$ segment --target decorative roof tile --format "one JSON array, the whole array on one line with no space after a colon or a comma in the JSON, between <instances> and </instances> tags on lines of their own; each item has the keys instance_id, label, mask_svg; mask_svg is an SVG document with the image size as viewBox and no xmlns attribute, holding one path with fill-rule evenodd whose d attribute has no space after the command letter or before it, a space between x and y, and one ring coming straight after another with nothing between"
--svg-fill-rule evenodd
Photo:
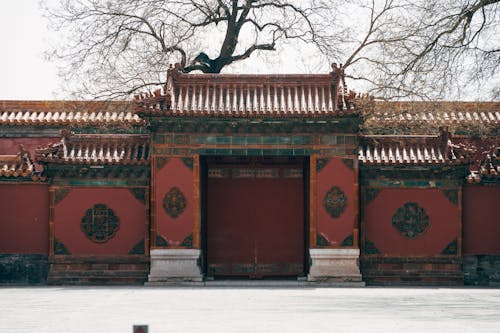
<instances>
[{"instance_id":1,"label":"decorative roof tile","mask_svg":"<svg viewBox=\"0 0 500 333\"><path fill-rule=\"evenodd\" d=\"M29 152L24 149L22 145L19 146L19 151L17 155L0 155L0 177L10 177L14 178L21 177L29 177L38 178L34 173L34 166L30 158Z\"/></svg>"},{"instance_id":2,"label":"decorative roof tile","mask_svg":"<svg viewBox=\"0 0 500 333\"><path fill-rule=\"evenodd\" d=\"M316 75L301 75L297 74L275 75L223 74L183 74L176 68L170 68L168 72L167 83L165 87L154 92L135 96L139 106L139 113L165 113L172 116L195 115L248 117L249 116L308 116L332 114L336 115L356 112L358 104L366 100L359 97L353 92L348 90L343 77L343 69L335 66L330 74Z\"/></svg>"},{"instance_id":3,"label":"decorative roof tile","mask_svg":"<svg viewBox=\"0 0 500 333\"><path fill-rule=\"evenodd\" d=\"M129 102L74 101L0 101L0 125L5 125L54 126L62 126L66 125L83 126L116 125L139 125L145 123L134 111L133 105Z\"/></svg>"},{"instance_id":4,"label":"decorative roof tile","mask_svg":"<svg viewBox=\"0 0 500 333\"><path fill-rule=\"evenodd\" d=\"M493 181L496 182L500 181L500 147L496 147L490 151L484 154L484 158L478 163L475 168L471 168L471 172L467 178L467 182L472 183L489 182Z\"/></svg>"},{"instance_id":5,"label":"decorative roof tile","mask_svg":"<svg viewBox=\"0 0 500 333\"><path fill-rule=\"evenodd\" d=\"M493 131L498 131L500 123L500 103L496 102L377 102L373 111L369 112L366 116L364 127L365 132L385 134L394 133L403 133L407 134L414 133L435 133L439 127L447 126L451 132L460 133L466 133L470 132L479 133L487 133Z\"/></svg>"},{"instance_id":6,"label":"decorative roof tile","mask_svg":"<svg viewBox=\"0 0 500 333\"><path fill-rule=\"evenodd\" d=\"M100 134L78 134L76 135L65 132L60 142L36 150L36 161L40 163L72 164L105 165L144 165L149 164L149 137L145 135Z\"/></svg>"},{"instance_id":7,"label":"decorative roof tile","mask_svg":"<svg viewBox=\"0 0 500 333\"><path fill-rule=\"evenodd\" d=\"M358 157L360 162L366 165L421 165L444 164L465 164L469 161L467 157L454 151L450 139L449 132L443 131L438 135L367 135L363 136L360 144Z\"/></svg>"}]
</instances>

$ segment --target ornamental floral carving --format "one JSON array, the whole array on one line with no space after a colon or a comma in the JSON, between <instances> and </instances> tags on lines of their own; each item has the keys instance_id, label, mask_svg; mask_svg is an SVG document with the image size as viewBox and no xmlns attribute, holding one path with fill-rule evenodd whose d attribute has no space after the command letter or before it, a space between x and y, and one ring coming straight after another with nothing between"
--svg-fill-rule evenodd
<instances>
[{"instance_id":1,"label":"ornamental floral carving","mask_svg":"<svg viewBox=\"0 0 500 333\"><path fill-rule=\"evenodd\" d=\"M112 209L103 204L95 204L92 209L88 209L81 221L81 231L92 241L98 243L104 243L114 237L119 228L119 218L117 217Z\"/></svg>"},{"instance_id":2,"label":"ornamental floral carving","mask_svg":"<svg viewBox=\"0 0 500 333\"><path fill-rule=\"evenodd\" d=\"M323 200L323 206L330 216L334 218L338 218L344 211L347 205L347 198L344 192L337 186L333 186L326 194Z\"/></svg>"},{"instance_id":3,"label":"ornamental floral carving","mask_svg":"<svg viewBox=\"0 0 500 333\"><path fill-rule=\"evenodd\" d=\"M163 207L166 213L171 217L175 219L182 214L186 207L187 203L186 197L181 190L177 187L172 187L165 195L163 201Z\"/></svg>"},{"instance_id":4,"label":"ornamental floral carving","mask_svg":"<svg viewBox=\"0 0 500 333\"><path fill-rule=\"evenodd\" d=\"M413 239L423 234L427 229L430 225L430 220L428 215L423 208L416 203L412 202L407 202L401 207L395 213L392 218L392 224L395 229L400 233L409 239Z\"/></svg>"}]
</instances>

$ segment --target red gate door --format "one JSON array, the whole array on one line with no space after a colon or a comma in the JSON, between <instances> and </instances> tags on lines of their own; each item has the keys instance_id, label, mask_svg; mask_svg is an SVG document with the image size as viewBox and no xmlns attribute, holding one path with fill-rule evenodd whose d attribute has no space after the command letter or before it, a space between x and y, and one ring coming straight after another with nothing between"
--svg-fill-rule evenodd
<instances>
[{"instance_id":1,"label":"red gate door","mask_svg":"<svg viewBox=\"0 0 500 333\"><path fill-rule=\"evenodd\" d=\"M304 202L303 172L302 167L278 166L257 167L227 166L209 168L207 187L207 248L208 276L238 276L254 278L261 278L267 276L293 276L302 275L304 271Z\"/></svg>"}]
</instances>

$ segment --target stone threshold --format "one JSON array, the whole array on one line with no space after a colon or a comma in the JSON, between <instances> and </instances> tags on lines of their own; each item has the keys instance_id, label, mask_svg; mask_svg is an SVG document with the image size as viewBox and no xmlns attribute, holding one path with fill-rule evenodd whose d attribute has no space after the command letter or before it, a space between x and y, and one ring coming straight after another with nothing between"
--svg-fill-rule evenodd
<instances>
[{"instance_id":1,"label":"stone threshold","mask_svg":"<svg viewBox=\"0 0 500 333\"><path fill-rule=\"evenodd\" d=\"M361 281L353 282L327 282L329 281L316 282L296 280L213 280L211 281L192 282L186 281L178 281L146 282L143 286L150 287L208 287L247 288L318 288L322 287L329 288L356 288L365 287L365 282Z\"/></svg>"}]
</instances>

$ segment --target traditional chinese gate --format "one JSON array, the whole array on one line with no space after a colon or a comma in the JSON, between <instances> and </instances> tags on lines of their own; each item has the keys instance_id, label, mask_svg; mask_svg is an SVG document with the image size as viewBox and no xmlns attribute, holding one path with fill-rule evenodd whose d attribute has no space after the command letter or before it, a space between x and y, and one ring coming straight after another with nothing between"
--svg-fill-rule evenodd
<instances>
[{"instance_id":1,"label":"traditional chinese gate","mask_svg":"<svg viewBox=\"0 0 500 333\"><path fill-rule=\"evenodd\" d=\"M278 159L254 159L244 164L236 164L227 158L223 163L209 163L207 183L206 248L208 267L207 272L208 276L237 276L255 278L275 276L295 276L304 275L305 233L303 159L295 159L286 164Z\"/></svg>"}]
</instances>

